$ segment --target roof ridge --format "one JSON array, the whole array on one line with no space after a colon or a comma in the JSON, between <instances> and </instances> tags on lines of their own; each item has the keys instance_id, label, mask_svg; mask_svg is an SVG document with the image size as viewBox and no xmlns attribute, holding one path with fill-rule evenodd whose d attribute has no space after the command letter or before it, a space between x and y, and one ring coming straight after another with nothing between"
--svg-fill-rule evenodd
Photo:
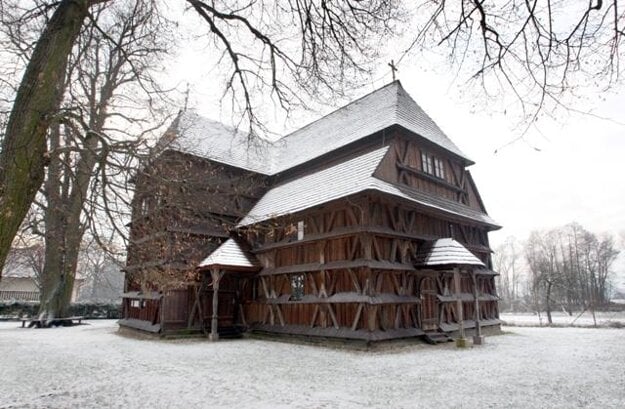
<instances>
[{"instance_id":1,"label":"roof ridge","mask_svg":"<svg viewBox=\"0 0 625 409\"><path fill-rule=\"evenodd\" d=\"M380 88L378 88L346 104L341 106L313 121L287 134L281 138L276 141L277 142L283 141L284 139L288 138L301 131L319 122L324 120L328 117L352 105L354 105L360 102L364 99L387 88L396 83L401 87L401 82L397 79L388 84L387 84Z\"/></svg>"}]
</instances>

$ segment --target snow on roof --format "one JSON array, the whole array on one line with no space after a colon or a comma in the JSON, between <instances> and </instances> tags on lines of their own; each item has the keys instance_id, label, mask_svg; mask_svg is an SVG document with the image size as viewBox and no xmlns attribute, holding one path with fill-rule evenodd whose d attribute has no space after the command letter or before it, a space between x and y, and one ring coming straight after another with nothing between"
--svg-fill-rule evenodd
<instances>
[{"instance_id":1,"label":"snow on roof","mask_svg":"<svg viewBox=\"0 0 625 409\"><path fill-rule=\"evenodd\" d=\"M186 111L180 114L164 138L159 142L163 148L184 152L233 166L263 174L270 174L275 148L270 143L256 139L251 141L246 134L220 123L201 116L193 112Z\"/></svg>"},{"instance_id":2,"label":"snow on roof","mask_svg":"<svg viewBox=\"0 0 625 409\"><path fill-rule=\"evenodd\" d=\"M298 212L312 207L367 190L376 190L402 198L421 205L465 218L482 222L498 227L496 223L486 214L471 209L467 206L446 199L438 198L405 186L400 186L375 178L373 173L390 147L386 146L332 166L309 174L277 186L268 191L239 223L237 227L249 225L277 217Z\"/></svg>"},{"instance_id":3,"label":"snow on roof","mask_svg":"<svg viewBox=\"0 0 625 409\"><path fill-rule=\"evenodd\" d=\"M448 138L434 122L418 105L403 88L399 81L395 81L351 103L288 135L277 143L282 148L275 164L274 172L282 171L305 162L394 125L399 125L413 132L455 154L468 160L455 144Z\"/></svg>"},{"instance_id":4,"label":"snow on roof","mask_svg":"<svg viewBox=\"0 0 625 409\"><path fill-rule=\"evenodd\" d=\"M270 189L256 204L240 222L239 226L248 225L272 218L296 212L365 190L369 185L373 173L381 160L389 148L387 146L359 156L325 169L306 175Z\"/></svg>"},{"instance_id":5,"label":"snow on roof","mask_svg":"<svg viewBox=\"0 0 625 409\"><path fill-rule=\"evenodd\" d=\"M473 265L485 267L484 263L480 260L464 246L452 238L442 238L429 243L425 245L417 252L416 257L415 265L420 266L462 265Z\"/></svg>"},{"instance_id":6,"label":"snow on roof","mask_svg":"<svg viewBox=\"0 0 625 409\"><path fill-rule=\"evenodd\" d=\"M201 117L195 113L183 112L172 126L172 131L176 138L167 145L171 149L177 150L260 173L269 175L278 173L304 163L394 125L399 125L460 157L470 161L410 96L403 88L398 80L387 85L295 131L274 143L264 142L251 142L246 134L237 131L218 122Z\"/></svg>"},{"instance_id":7,"label":"snow on roof","mask_svg":"<svg viewBox=\"0 0 625 409\"><path fill-rule=\"evenodd\" d=\"M252 254L242 249L234 239L228 239L200 263L198 267L209 267L214 265L225 266L251 268L259 267L261 265Z\"/></svg>"},{"instance_id":8,"label":"snow on roof","mask_svg":"<svg viewBox=\"0 0 625 409\"><path fill-rule=\"evenodd\" d=\"M23 278L32 278L36 277L36 271L31 267L26 265L14 263L7 263L4 268L2 273L2 277Z\"/></svg>"}]
</instances>

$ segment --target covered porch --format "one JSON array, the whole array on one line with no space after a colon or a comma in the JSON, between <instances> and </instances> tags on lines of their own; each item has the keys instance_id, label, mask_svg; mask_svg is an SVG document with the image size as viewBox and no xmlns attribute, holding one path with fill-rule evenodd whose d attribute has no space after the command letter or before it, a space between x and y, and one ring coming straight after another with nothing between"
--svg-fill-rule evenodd
<instances>
[{"instance_id":1,"label":"covered porch","mask_svg":"<svg viewBox=\"0 0 625 409\"><path fill-rule=\"evenodd\" d=\"M199 264L200 284L197 288L194 304L189 316L189 325L193 325L196 319L199 323L202 331L206 333L211 341L216 341L222 336L231 336L239 334L247 329L247 323L242 305L242 295L248 278L254 275L260 270L261 266L256 258L236 240L231 238L225 242Z\"/></svg>"},{"instance_id":2,"label":"covered porch","mask_svg":"<svg viewBox=\"0 0 625 409\"><path fill-rule=\"evenodd\" d=\"M223 337L237 337L247 329L247 322L241 305L248 279L260 270L260 265L253 255L244 249L233 239L229 239L197 265L197 280L182 287L156 292L127 292L123 294L122 317L118 322L121 327L125 327L165 337L177 337L191 335L206 335L213 341Z\"/></svg>"}]
</instances>

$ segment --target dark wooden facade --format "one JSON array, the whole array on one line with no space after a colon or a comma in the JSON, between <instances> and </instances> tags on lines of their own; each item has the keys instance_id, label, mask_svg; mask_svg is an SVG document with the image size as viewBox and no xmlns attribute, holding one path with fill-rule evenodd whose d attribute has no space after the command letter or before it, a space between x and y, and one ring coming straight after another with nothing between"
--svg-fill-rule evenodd
<instances>
[{"instance_id":1,"label":"dark wooden facade","mask_svg":"<svg viewBox=\"0 0 625 409\"><path fill-rule=\"evenodd\" d=\"M184 329L201 330L212 315L211 305L212 290L206 283L202 285L202 275L195 269L199 262L228 238L234 225L251 207L265 191L265 176L175 151L166 151L155 160L139 171L135 179L136 193L132 203L133 209L127 260L122 325L152 332L176 331ZM238 281L226 277L222 292L235 295ZM224 322L230 320L232 325L239 321L236 315L227 311L223 315ZM203 298L204 308L197 310L196 299L199 294ZM222 306L232 304L232 300L225 301L225 294Z\"/></svg>"},{"instance_id":2,"label":"dark wooden facade","mask_svg":"<svg viewBox=\"0 0 625 409\"><path fill-rule=\"evenodd\" d=\"M499 326L497 298L487 232L498 227L485 217L486 211L470 174L466 169L470 162L399 126L385 129L383 136L375 134L289 170L266 176L174 152L164 153L138 177L127 269L127 287L122 324L149 331L210 330L213 313L213 290L210 271L193 268L229 236L246 243L261 265L259 272L222 270L223 279L218 292L218 325L220 330L238 329L271 333L373 341L422 336L431 332L454 333L461 327ZM318 205L236 228L237 222L267 190L378 148L382 145L390 147L372 175L400 189L405 195L400 197L375 189L367 189ZM482 261L486 268L452 265L424 268L415 265L415 254L424 244L443 237L452 237ZM425 196L437 206L414 199ZM150 291L155 291L150 299L140 300Z\"/></svg>"}]
</instances>

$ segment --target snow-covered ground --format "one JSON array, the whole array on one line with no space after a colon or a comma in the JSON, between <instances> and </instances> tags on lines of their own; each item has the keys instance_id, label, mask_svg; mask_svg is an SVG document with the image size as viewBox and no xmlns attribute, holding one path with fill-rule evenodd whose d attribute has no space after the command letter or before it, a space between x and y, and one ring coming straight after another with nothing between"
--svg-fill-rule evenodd
<instances>
[{"instance_id":1,"label":"snow-covered ground","mask_svg":"<svg viewBox=\"0 0 625 409\"><path fill-rule=\"evenodd\" d=\"M249 339L212 343L202 340L163 341L128 338L116 334L117 327L114 321L94 321L82 326L44 330L22 329L14 322L0 322L0 408L421 408L625 408L625 329L547 328L505 327L506 334L488 337L485 345L460 351L450 344L436 346L414 345L381 352L361 352Z\"/></svg>"},{"instance_id":2,"label":"snow-covered ground","mask_svg":"<svg viewBox=\"0 0 625 409\"><path fill-rule=\"evenodd\" d=\"M595 312L595 320L589 311L580 314L578 311L571 316L563 312L557 311L552 313L553 325L561 326L593 327L596 321L597 326L610 327L625 327L625 311L615 312ZM507 325L520 326L534 326L547 325L547 316L544 312L540 315L529 313L503 313L499 316Z\"/></svg>"}]
</instances>

